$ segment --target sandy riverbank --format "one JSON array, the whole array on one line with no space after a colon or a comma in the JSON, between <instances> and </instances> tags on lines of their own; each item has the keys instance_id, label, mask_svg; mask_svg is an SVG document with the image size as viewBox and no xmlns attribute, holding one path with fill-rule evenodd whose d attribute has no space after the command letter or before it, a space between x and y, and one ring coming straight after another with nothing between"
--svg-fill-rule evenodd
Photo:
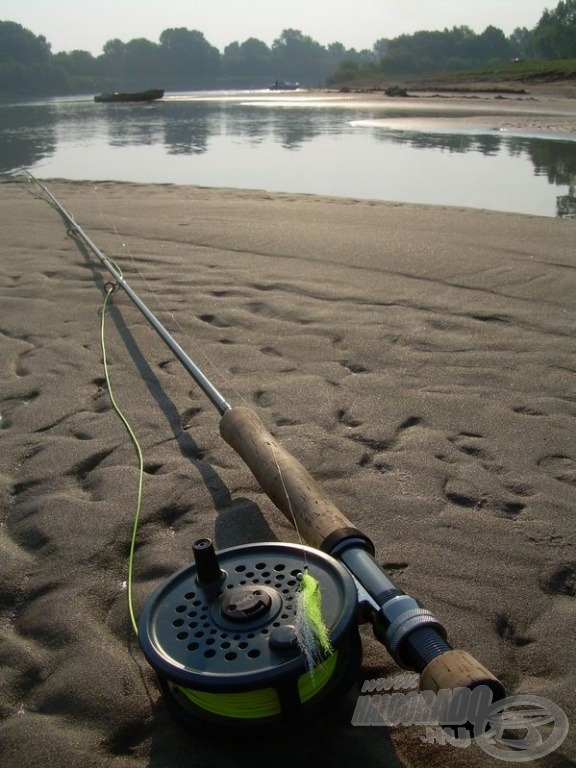
<instances>
[{"instance_id":1,"label":"sandy riverbank","mask_svg":"<svg viewBox=\"0 0 576 768\"><path fill-rule=\"evenodd\" d=\"M348 517L373 537L379 559L398 586L422 600L446 626L453 645L470 651L501 678L510 692L544 696L559 705L573 721L576 677L576 553L574 539L576 473L575 222L469 210L230 190L53 181L48 186L101 247L123 267L126 277L230 401L252 405L279 440L302 461ZM105 392L99 343L99 313L105 276L69 237L59 216L24 183L1 183L0 460L1 688L0 761L9 768L147 766L293 766L320 762L336 766L501 766L474 746L460 750L420 743L422 728L354 728L350 723L358 688L302 734L286 733L267 740L216 739L175 723L166 711L154 679L129 631L125 586L128 544L137 480L133 450ZM146 467L143 517L135 565L137 611L161 581L191 559L192 541L210 535L220 548L260 540L296 540L293 530L263 495L245 467L218 435L218 415L124 295L117 295L108 330L110 366L117 397L143 444ZM396 674L397 668L364 627L364 658L359 681ZM576 758L576 737L571 733L561 749L538 764L556 767Z\"/></svg>"},{"instance_id":2,"label":"sandy riverbank","mask_svg":"<svg viewBox=\"0 0 576 768\"><path fill-rule=\"evenodd\" d=\"M361 89L344 93L337 89L316 89L278 94L267 94L257 98L292 103L302 101L306 104L329 105L356 108L381 108L389 112L378 121L385 127L408 130L428 130L439 127L458 130L484 128L496 131L527 132L538 134L562 134L576 138L576 85L571 80L560 83L540 84L486 83L455 86L453 91L446 90L446 85L435 91L433 85L426 85L427 90L422 90L422 83L407 83L408 98L386 96L383 86L378 86L379 90ZM494 89L510 89L511 93L495 93ZM470 92L463 92L462 87L471 88ZM513 93L514 90L525 90L525 93Z\"/></svg>"}]
</instances>

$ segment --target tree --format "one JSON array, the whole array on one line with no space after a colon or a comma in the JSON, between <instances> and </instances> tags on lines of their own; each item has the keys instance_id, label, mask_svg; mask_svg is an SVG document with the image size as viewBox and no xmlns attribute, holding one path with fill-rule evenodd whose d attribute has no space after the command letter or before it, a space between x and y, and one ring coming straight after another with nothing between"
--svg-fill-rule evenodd
<instances>
[{"instance_id":1,"label":"tree","mask_svg":"<svg viewBox=\"0 0 576 768\"><path fill-rule=\"evenodd\" d=\"M402 35L389 42L387 52L382 62L387 71L400 72L410 71L415 72L432 71L444 68L444 61L450 56L455 55L452 31L447 30L441 31L420 31L410 35Z\"/></svg>"},{"instance_id":2,"label":"tree","mask_svg":"<svg viewBox=\"0 0 576 768\"><path fill-rule=\"evenodd\" d=\"M477 52L478 60L478 64L497 64L506 62L512 57L514 50L510 42L501 30L491 25L490 24L478 38L475 45Z\"/></svg>"},{"instance_id":3,"label":"tree","mask_svg":"<svg viewBox=\"0 0 576 768\"><path fill-rule=\"evenodd\" d=\"M160 36L160 44L163 57L169 72L178 79L184 79L199 76L214 75L218 72L220 63L220 52L208 42L200 31L183 28L171 28L163 31Z\"/></svg>"},{"instance_id":4,"label":"tree","mask_svg":"<svg viewBox=\"0 0 576 768\"><path fill-rule=\"evenodd\" d=\"M308 79L323 80L326 75L324 63L325 59L326 49L310 37L302 34L300 30L286 29L281 34L272 44L272 62L276 70L275 77L282 79L292 79L297 80Z\"/></svg>"},{"instance_id":5,"label":"tree","mask_svg":"<svg viewBox=\"0 0 576 768\"><path fill-rule=\"evenodd\" d=\"M561 0L555 10L545 10L533 33L535 51L540 57L552 59L576 57L576 0Z\"/></svg>"},{"instance_id":6,"label":"tree","mask_svg":"<svg viewBox=\"0 0 576 768\"><path fill-rule=\"evenodd\" d=\"M120 39L113 39L106 42L103 48L103 55L98 60L104 73L112 77L116 77L123 76L125 68L126 54L126 45Z\"/></svg>"},{"instance_id":7,"label":"tree","mask_svg":"<svg viewBox=\"0 0 576 768\"><path fill-rule=\"evenodd\" d=\"M14 22L2 21L0 25L0 93L19 95L40 95L44 93L56 92L67 93L69 86L67 76L63 69L54 64L49 44L43 36L36 36L29 30Z\"/></svg>"},{"instance_id":8,"label":"tree","mask_svg":"<svg viewBox=\"0 0 576 768\"><path fill-rule=\"evenodd\" d=\"M513 50L514 57L522 58L523 59L532 57L534 50L534 38L533 31L529 30L525 27L519 27L514 30L509 39Z\"/></svg>"},{"instance_id":9,"label":"tree","mask_svg":"<svg viewBox=\"0 0 576 768\"><path fill-rule=\"evenodd\" d=\"M265 77L269 79L271 76L271 52L269 47L261 40L254 38L249 38L241 44L237 42L232 43L225 48L222 62L224 71L229 75L255 77Z\"/></svg>"},{"instance_id":10,"label":"tree","mask_svg":"<svg viewBox=\"0 0 576 768\"><path fill-rule=\"evenodd\" d=\"M333 74L328 77L327 81L328 85L354 81L360 73L360 66L358 62L350 59L344 59L340 64L337 70Z\"/></svg>"},{"instance_id":11,"label":"tree","mask_svg":"<svg viewBox=\"0 0 576 768\"><path fill-rule=\"evenodd\" d=\"M118 39L114 39L106 42L103 48L103 54L98 60L99 67L103 73L112 78L117 82L126 79L130 82L140 80L149 82L154 81L163 76L164 62L160 46L144 38L135 38L126 43Z\"/></svg>"},{"instance_id":12,"label":"tree","mask_svg":"<svg viewBox=\"0 0 576 768\"><path fill-rule=\"evenodd\" d=\"M29 30L16 23L8 21L0 21L0 63L13 61L23 64L44 64L50 60L50 45L43 36L36 36Z\"/></svg>"},{"instance_id":13,"label":"tree","mask_svg":"<svg viewBox=\"0 0 576 768\"><path fill-rule=\"evenodd\" d=\"M75 76L94 76L98 74L98 61L89 52L81 50L74 50L69 52L59 52L52 57L52 61L56 66L61 67L67 74Z\"/></svg>"},{"instance_id":14,"label":"tree","mask_svg":"<svg viewBox=\"0 0 576 768\"><path fill-rule=\"evenodd\" d=\"M374 54L377 59L383 59L387 54L389 46L391 41L386 38L382 38L377 40L374 44L373 48Z\"/></svg>"},{"instance_id":15,"label":"tree","mask_svg":"<svg viewBox=\"0 0 576 768\"><path fill-rule=\"evenodd\" d=\"M124 68L127 76L133 78L145 78L153 82L157 80L163 69L163 64L161 51L158 45L144 38L137 38L128 42L125 47L124 58Z\"/></svg>"},{"instance_id":16,"label":"tree","mask_svg":"<svg viewBox=\"0 0 576 768\"><path fill-rule=\"evenodd\" d=\"M337 42L328 45L326 48L325 63L328 68L328 72L333 72L340 67L346 62L355 64L360 67L376 69L377 58L373 51L369 50L356 51L355 49L346 49L341 43Z\"/></svg>"},{"instance_id":17,"label":"tree","mask_svg":"<svg viewBox=\"0 0 576 768\"><path fill-rule=\"evenodd\" d=\"M466 26L447 28L442 31L420 31L410 35L402 35L392 40L379 40L375 45L375 52L379 56L380 70L390 73L403 73L466 69L475 66L505 62L513 55L515 48L500 29L490 26L479 36Z\"/></svg>"}]
</instances>

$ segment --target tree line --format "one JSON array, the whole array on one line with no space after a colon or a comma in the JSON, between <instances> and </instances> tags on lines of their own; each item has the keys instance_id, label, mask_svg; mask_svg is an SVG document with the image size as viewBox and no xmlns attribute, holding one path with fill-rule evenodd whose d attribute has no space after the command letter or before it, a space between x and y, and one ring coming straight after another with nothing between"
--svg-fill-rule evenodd
<instances>
[{"instance_id":1,"label":"tree line","mask_svg":"<svg viewBox=\"0 0 576 768\"><path fill-rule=\"evenodd\" d=\"M334 72L344 60L355 61L360 67L373 56L372 52L347 49L339 42L324 46L298 30L285 29L270 47L261 40L250 38L243 42L232 42L222 53L207 40L201 31L182 28L166 29L161 33L158 44L141 37L126 42L114 38L104 45L102 54L96 57L87 51L77 50L52 54L47 40L16 23L0 21L0 94L77 93L101 89L114 90L128 90L143 87L162 87L172 90L199 88L248 87L266 87L277 80L290 80L310 86L322 85L330 73Z\"/></svg>"},{"instance_id":2,"label":"tree line","mask_svg":"<svg viewBox=\"0 0 576 768\"><path fill-rule=\"evenodd\" d=\"M545 10L533 30L518 26L508 38L500 29L490 25L479 35L465 25L439 31L420 31L410 35L402 35L393 39L380 38L374 45L375 58L363 65L352 59L343 61L338 70L328 78L329 84L353 80L362 75L375 75L420 74L430 72L469 70L478 67L500 65L517 59L528 60L550 60L576 58L576 0L561 0L554 10Z\"/></svg>"},{"instance_id":3,"label":"tree line","mask_svg":"<svg viewBox=\"0 0 576 768\"><path fill-rule=\"evenodd\" d=\"M508 37L498 28L489 25L480 35L465 26L439 31L422 31L389 39L378 39L371 50L348 49L339 41L325 46L296 29L284 29L271 46L256 38L231 43L221 52L208 41L201 31L182 28L166 29L161 33L158 44L141 37L125 42L118 39L107 41L99 57L81 49L53 54L48 40L13 22L0 20L0 95L9 96L79 93L100 90L126 90L144 87L163 87L170 90L200 88L265 87L276 80L296 81L307 87L353 79L361 73L404 74L455 70L502 63L514 58L549 59L576 57L576 0L561 0L554 10L546 10L534 29L518 28Z\"/></svg>"}]
</instances>

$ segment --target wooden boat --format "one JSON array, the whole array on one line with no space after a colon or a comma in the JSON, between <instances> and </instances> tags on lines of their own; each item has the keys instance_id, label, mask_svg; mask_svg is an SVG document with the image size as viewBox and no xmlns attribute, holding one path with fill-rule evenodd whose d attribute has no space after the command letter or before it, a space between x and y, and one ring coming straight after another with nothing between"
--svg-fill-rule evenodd
<instances>
[{"instance_id":1,"label":"wooden boat","mask_svg":"<svg viewBox=\"0 0 576 768\"><path fill-rule=\"evenodd\" d=\"M283 81L275 81L275 83L269 86L269 90L298 90L300 87L299 83L291 83Z\"/></svg>"},{"instance_id":2,"label":"wooden boat","mask_svg":"<svg viewBox=\"0 0 576 768\"><path fill-rule=\"evenodd\" d=\"M105 93L94 96L94 101L100 103L129 102L147 102L157 100L163 98L164 94L164 89L151 89L145 91L133 93L123 93L119 92L111 93Z\"/></svg>"}]
</instances>

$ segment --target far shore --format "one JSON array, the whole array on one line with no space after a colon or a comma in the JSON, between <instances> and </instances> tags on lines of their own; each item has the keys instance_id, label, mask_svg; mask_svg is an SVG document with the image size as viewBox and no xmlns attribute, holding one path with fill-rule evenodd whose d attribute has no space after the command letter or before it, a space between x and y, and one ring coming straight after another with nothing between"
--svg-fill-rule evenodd
<instances>
[{"instance_id":1,"label":"far shore","mask_svg":"<svg viewBox=\"0 0 576 768\"><path fill-rule=\"evenodd\" d=\"M433 83L414 82L405 84L407 96L391 96L386 94L387 84L379 84L347 89L322 88L279 93L272 92L264 98L299 100L305 99L311 102L324 102L328 100L334 105L355 107L385 105L397 112L405 113L410 122L406 127L429 125L429 118L421 116L422 111L429 112L436 126L442 121L448 121L452 127L469 125L472 121L475 126L489 126L497 130L523 130L532 132L570 134L576 139L576 81L567 80L562 82L528 84L524 83L498 82L443 84L435 89ZM396 114L393 125L401 127ZM386 118L382 118L382 124L386 124Z\"/></svg>"},{"instance_id":2,"label":"far shore","mask_svg":"<svg viewBox=\"0 0 576 768\"><path fill-rule=\"evenodd\" d=\"M258 101L262 100L322 107L326 105L355 109L385 107L392 112L376 119L381 126L409 130L439 128L462 130L486 127L499 131L516 131L549 136L556 134L576 141L576 81L566 80L551 83L495 82L461 83L435 83L431 81L408 81L398 88L407 92L404 96L387 95L388 85L384 82L344 88L331 87L305 88L288 91L256 91L211 93L210 98L218 98ZM165 99L206 99L206 93L197 92L193 94L167 94Z\"/></svg>"}]
</instances>

